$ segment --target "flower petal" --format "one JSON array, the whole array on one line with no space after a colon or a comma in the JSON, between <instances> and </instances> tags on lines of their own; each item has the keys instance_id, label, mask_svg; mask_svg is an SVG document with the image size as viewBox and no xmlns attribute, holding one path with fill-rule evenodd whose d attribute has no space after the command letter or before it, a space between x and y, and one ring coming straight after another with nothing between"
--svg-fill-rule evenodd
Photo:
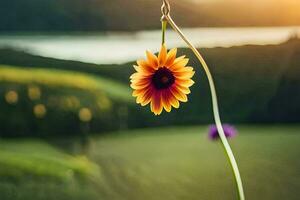
<instances>
[{"instance_id":1,"label":"flower petal","mask_svg":"<svg viewBox=\"0 0 300 200\"><path fill-rule=\"evenodd\" d=\"M156 115L157 115L161 114L163 107L161 99L161 91L157 91L153 92L151 100L151 105L150 103L151 111Z\"/></svg>"},{"instance_id":2,"label":"flower petal","mask_svg":"<svg viewBox=\"0 0 300 200\"><path fill-rule=\"evenodd\" d=\"M148 105L146 104L150 103L152 95L152 91L153 91L150 86L149 88L145 89L140 93L139 94L137 97L136 102L141 104L143 106Z\"/></svg>"},{"instance_id":3,"label":"flower petal","mask_svg":"<svg viewBox=\"0 0 300 200\"><path fill-rule=\"evenodd\" d=\"M144 95L142 94L146 91L143 89L138 89L140 90L135 90L132 92L132 96L135 97L139 96L140 95Z\"/></svg>"},{"instance_id":4,"label":"flower petal","mask_svg":"<svg viewBox=\"0 0 300 200\"><path fill-rule=\"evenodd\" d=\"M148 87L150 87L148 86L152 83L151 82L147 80L142 80L144 81L140 81L132 82L130 85L130 87L136 90L142 89Z\"/></svg>"},{"instance_id":5,"label":"flower petal","mask_svg":"<svg viewBox=\"0 0 300 200\"><path fill-rule=\"evenodd\" d=\"M157 69L159 65L158 59L156 55L152 54L150 51L146 51L146 55L147 55L148 62L152 68Z\"/></svg>"},{"instance_id":6,"label":"flower petal","mask_svg":"<svg viewBox=\"0 0 300 200\"><path fill-rule=\"evenodd\" d=\"M192 80L191 79L185 80L176 79L175 82L175 83L184 87L188 87L192 86L195 82Z\"/></svg>"},{"instance_id":7,"label":"flower petal","mask_svg":"<svg viewBox=\"0 0 300 200\"><path fill-rule=\"evenodd\" d=\"M187 87L186 87L176 84L176 86L182 93L186 94L190 94L191 92L189 88Z\"/></svg>"},{"instance_id":8,"label":"flower petal","mask_svg":"<svg viewBox=\"0 0 300 200\"><path fill-rule=\"evenodd\" d=\"M137 82L145 80L150 81L152 74L147 75L147 74L137 72L137 73L132 74L130 77L130 81L133 82Z\"/></svg>"},{"instance_id":9,"label":"flower petal","mask_svg":"<svg viewBox=\"0 0 300 200\"><path fill-rule=\"evenodd\" d=\"M143 100L141 101L141 105L144 106L150 103L152 97L153 89L149 89L149 90L145 92L143 96Z\"/></svg>"},{"instance_id":10,"label":"flower petal","mask_svg":"<svg viewBox=\"0 0 300 200\"><path fill-rule=\"evenodd\" d=\"M139 76L141 74L137 72L135 73L134 73L128 78L132 79Z\"/></svg>"},{"instance_id":11,"label":"flower petal","mask_svg":"<svg viewBox=\"0 0 300 200\"><path fill-rule=\"evenodd\" d=\"M164 66L167 59L167 49L165 45L166 44L163 44L160 51L158 56L159 64L160 67Z\"/></svg>"},{"instance_id":12,"label":"flower petal","mask_svg":"<svg viewBox=\"0 0 300 200\"><path fill-rule=\"evenodd\" d=\"M175 59L175 60L172 66L168 67L173 71L179 70L183 68L188 64L189 60L188 58L184 58L177 60L179 58Z\"/></svg>"},{"instance_id":13,"label":"flower petal","mask_svg":"<svg viewBox=\"0 0 300 200\"><path fill-rule=\"evenodd\" d=\"M147 61L143 60L138 60L137 63L137 65L144 69L145 70L150 72L154 72L155 71L155 67L151 66Z\"/></svg>"},{"instance_id":14,"label":"flower petal","mask_svg":"<svg viewBox=\"0 0 300 200\"><path fill-rule=\"evenodd\" d=\"M149 79L152 74L148 75L143 73L137 72L133 74L130 76L131 81L143 79Z\"/></svg>"},{"instance_id":15,"label":"flower petal","mask_svg":"<svg viewBox=\"0 0 300 200\"><path fill-rule=\"evenodd\" d=\"M148 76L153 74L155 72L153 71L155 70L151 71L150 70L140 66L134 65L133 64L134 69L139 73L145 76Z\"/></svg>"},{"instance_id":16,"label":"flower petal","mask_svg":"<svg viewBox=\"0 0 300 200\"><path fill-rule=\"evenodd\" d=\"M186 67L178 68L171 71L176 72L180 72L193 71L194 70L193 67L188 66L184 66Z\"/></svg>"},{"instance_id":17,"label":"flower petal","mask_svg":"<svg viewBox=\"0 0 300 200\"><path fill-rule=\"evenodd\" d=\"M145 82L143 83L148 82L150 83L151 81L151 76L143 76L141 73L140 75L135 77L130 80L131 83L136 83Z\"/></svg>"},{"instance_id":18,"label":"flower petal","mask_svg":"<svg viewBox=\"0 0 300 200\"><path fill-rule=\"evenodd\" d=\"M175 108L179 108L179 102L176 98L176 96L175 98L171 92L168 94L170 94L169 97L169 101L171 105Z\"/></svg>"},{"instance_id":19,"label":"flower petal","mask_svg":"<svg viewBox=\"0 0 300 200\"><path fill-rule=\"evenodd\" d=\"M167 59L165 65L166 66L168 67L171 66L176 58L177 50L177 48L174 48L170 50L167 55Z\"/></svg>"},{"instance_id":20,"label":"flower petal","mask_svg":"<svg viewBox=\"0 0 300 200\"><path fill-rule=\"evenodd\" d=\"M176 98L177 99L182 102L187 102L187 98L186 94L182 93L179 89L176 88L176 85L175 87L173 86L170 90L171 92Z\"/></svg>"},{"instance_id":21,"label":"flower petal","mask_svg":"<svg viewBox=\"0 0 300 200\"><path fill-rule=\"evenodd\" d=\"M168 90L170 89L167 89L163 91L162 94L162 102L164 109L168 112L170 112L172 107L170 101L170 95L172 95L170 91Z\"/></svg>"},{"instance_id":22,"label":"flower petal","mask_svg":"<svg viewBox=\"0 0 300 200\"><path fill-rule=\"evenodd\" d=\"M173 72L174 76L179 79L189 79L193 77L195 73L195 71L184 71L180 72Z\"/></svg>"}]
</instances>

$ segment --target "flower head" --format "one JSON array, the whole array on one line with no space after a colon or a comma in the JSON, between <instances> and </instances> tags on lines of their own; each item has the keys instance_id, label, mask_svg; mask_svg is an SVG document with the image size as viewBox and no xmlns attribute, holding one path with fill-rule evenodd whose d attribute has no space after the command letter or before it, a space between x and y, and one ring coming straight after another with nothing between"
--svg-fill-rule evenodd
<instances>
[{"instance_id":1,"label":"flower head","mask_svg":"<svg viewBox=\"0 0 300 200\"><path fill-rule=\"evenodd\" d=\"M223 124L223 127L222 125L224 132L224 133L227 138L231 138L237 135L237 131L235 127L231 125L227 124ZM215 125L211 125L209 128L209 135L208 135L210 139L215 140L219 138L219 134L216 126Z\"/></svg>"},{"instance_id":2,"label":"flower head","mask_svg":"<svg viewBox=\"0 0 300 200\"><path fill-rule=\"evenodd\" d=\"M189 60L183 56L176 58L177 51L176 47L168 52L165 45L162 45L160 52L157 56L148 51L146 51L147 60L138 60L136 65L134 65L136 72L130 77L131 81L131 86L134 90L132 95L136 98L136 102L144 106L150 103L151 111L156 115L161 114L163 109L170 113L172 107L177 108L179 107L179 102L187 102L187 96L190 92L189 87L193 85L195 81L191 80L195 72L194 72L192 67L186 66Z\"/></svg>"}]
</instances>

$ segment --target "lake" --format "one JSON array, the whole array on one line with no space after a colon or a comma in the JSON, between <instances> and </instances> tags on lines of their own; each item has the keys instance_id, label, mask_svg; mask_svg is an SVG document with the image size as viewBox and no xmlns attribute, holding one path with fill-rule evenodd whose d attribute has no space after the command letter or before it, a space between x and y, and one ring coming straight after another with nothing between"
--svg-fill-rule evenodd
<instances>
[{"instance_id":1,"label":"lake","mask_svg":"<svg viewBox=\"0 0 300 200\"><path fill-rule=\"evenodd\" d=\"M122 63L142 58L146 49L153 51L158 51L161 43L161 33L159 29L152 31L143 31L131 33L114 33L116 32L105 33L71 34L73 35L59 34L51 35L41 34L43 35L32 34L0 35L0 47L11 47L21 49L37 55L62 59L74 60L92 63L104 64L115 63ZM253 27L249 28L185 28L183 31L196 47L208 48L217 47L227 47L239 45L254 44L262 45L269 44L276 44L284 42L290 37L300 32L300 27ZM168 30L166 41L168 47L185 47L185 45L174 31Z\"/></svg>"}]
</instances>

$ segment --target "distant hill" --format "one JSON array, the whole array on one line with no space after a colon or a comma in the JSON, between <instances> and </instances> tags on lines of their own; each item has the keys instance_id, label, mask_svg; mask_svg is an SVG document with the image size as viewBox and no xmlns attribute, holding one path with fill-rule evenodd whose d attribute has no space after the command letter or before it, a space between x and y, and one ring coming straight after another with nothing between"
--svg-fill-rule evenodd
<instances>
[{"instance_id":1,"label":"distant hill","mask_svg":"<svg viewBox=\"0 0 300 200\"><path fill-rule=\"evenodd\" d=\"M122 31L160 28L160 12L161 0L132 0L128 1L120 0L61 0L57 1L51 0L0 0L0 11L2 16L6 16L0 18L0 31L4 32L9 31L45 31L49 32L54 31L97 31L120 30ZM292 0L282 1L241 1L198 1L192 1L172 0L172 14L179 24L186 27L203 26L277 26L300 25L300 2Z\"/></svg>"},{"instance_id":2,"label":"distant hill","mask_svg":"<svg viewBox=\"0 0 300 200\"><path fill-rule=\"evenodd\" d=\"M289 67L285 69L282 75L275 94L270 101L268 105L268 113L275 118L276 121L284 121L284 119L291 119L291 122L300 122L299 118L300 110L298 106L300 101L300 65L299 60L300 52L300 48L291 48L286 54L285 58L287 63L288 63Z\"/></svg>"}]
</instances>

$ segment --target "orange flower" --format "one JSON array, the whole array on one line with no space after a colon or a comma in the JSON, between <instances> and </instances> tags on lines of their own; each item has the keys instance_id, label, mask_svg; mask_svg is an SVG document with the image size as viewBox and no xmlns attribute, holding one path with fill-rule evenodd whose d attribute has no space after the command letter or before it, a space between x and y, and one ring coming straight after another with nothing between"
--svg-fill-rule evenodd
<instances>
[{"instance_id":1,"label":"orange flower","mask_svg":"<svg viewBox=\"0 0 300 200\"><path fill-rule=\"evenodd\" d=\"M146 50L147 60L138 60L137 65L133 65L136 71L130 78L131 80L131 86L134 90L132 95L136 98L136 102L144 106L150 103L151 110L156 116L162 113L163 107L168 112L170 112L172 107L177 108L179 107L179 101L183 102L187 102L187 96L190 92L189 87L193 85L195 81L191 80L195 72L194 72L192 67L187 67L189 59L188 59L183 56L176 58L177 49L175 48L167 52L166 46L162 45L161 49L158 55L158 57L150 52Z\"/></svg>"}]
</instances>

